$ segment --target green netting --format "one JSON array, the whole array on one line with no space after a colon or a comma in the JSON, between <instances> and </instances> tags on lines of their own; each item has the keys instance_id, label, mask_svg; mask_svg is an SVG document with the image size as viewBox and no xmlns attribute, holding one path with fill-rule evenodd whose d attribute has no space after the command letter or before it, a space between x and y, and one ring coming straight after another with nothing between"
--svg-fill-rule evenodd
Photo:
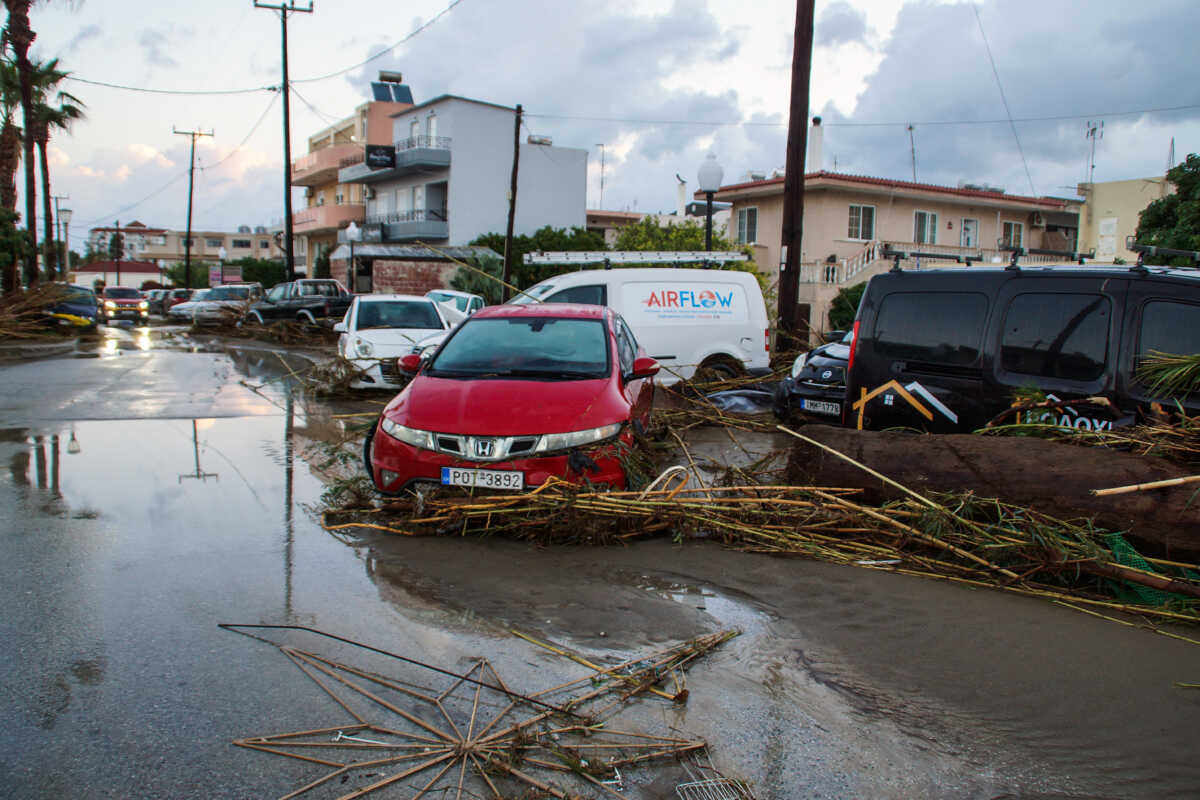
<instances>
[{"instance_id":1,"label":"green netting","mask_svg":"<svg viewBox=\"0 0 1200 800\"><path fill-rule=\"evenodd\" d=\"M1149 605L1184 605L1190 607L1195 604L1191 601L1186 601L1177 595L1148 587L1125 582L1111 581L1114 593L1123 600L1140 602ZM1111 551L1114 563L1169 577L1175 577L1154 566L1141 556L1121 533L1107 534L1105 539ZM1183 577L1195 581L1200 581L1200 574L1186 569L1180 569L1178 577Z\"/></svg>"}]
</instances>

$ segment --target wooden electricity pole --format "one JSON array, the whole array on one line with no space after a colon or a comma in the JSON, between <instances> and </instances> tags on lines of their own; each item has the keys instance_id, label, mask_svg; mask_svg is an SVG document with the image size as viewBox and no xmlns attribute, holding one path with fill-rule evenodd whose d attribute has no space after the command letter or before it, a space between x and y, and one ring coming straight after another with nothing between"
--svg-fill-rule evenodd
<instances>
[{"instance_id":1,"label":"wooden electricity pole","mask_svg":"<svg viewBox=\"0 0 1200 800\"><path fill-rule=\"evenodd\" d=\"M797 309L803 234L804 194L804 178L814 16L814 0L797 0L793 56L789 127L786 150L782 238L783 262L781 266L778 301L779 333L776 345L777 352L791 347L799 333Z\"/></svg>"},{"instance_id":2,"label":"wooden electricity pole","mask_svg":"<svg viewBox=\"0 0 1200 800\"><path fill-rule=\"evenodd\" d=\"M509 287L512 283L512 265L513 249L512 244L518 181L520 130L523 111L522 105L518 104L515 109L514 128L514 146L509 197L509 204L504 249L503 285L502 289L504 300L509 299Z\"/></svg>"},{"instance_id":3,"label":"wooden electricity pole","mask_svg":"<svg viewBox=\"0 0 1200 800\"><path fill-rule=\"evenodd\" d=\"M184 288L191 288L191 256L192 234L192 214L194 179L194 167L195 141L197 136L214 136L214 131L205 132L201 130L181 131L173 128L173 134L189 136L191 141L190 156L187 214L186 220L185 257Z\"/></svg>"},{"instance_id":4,"label":"wooden electricity pole","mask_svg":"<svg viewBox=\"0 0 1200 800\"><path fill-rule=\"evenodd\" d=\"M292 184L290 149L290 108L289 104L290 88L288 72L287 23L288 12L312 13L313 9L312 1L306 8L296 6L295 0L275 5L265 3L255 0L254 7L271 9L279 12L281 21L282 53L282 76L281 91L283 102L284 186L284 250L288 281L295 281L295 271L293 247Z\"/></svg>"}]
</instances>

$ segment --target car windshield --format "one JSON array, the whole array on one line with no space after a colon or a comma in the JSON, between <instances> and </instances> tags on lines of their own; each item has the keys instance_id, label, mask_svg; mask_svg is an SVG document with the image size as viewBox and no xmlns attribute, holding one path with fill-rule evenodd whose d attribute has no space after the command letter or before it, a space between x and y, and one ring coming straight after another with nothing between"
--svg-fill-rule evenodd
<instances>
[{"instance_id":1,"label":"car windshield","mask_svg":"<svg viewBox=\"0 0 1200 800\"><path fill-rule=\"evenodd\" d=\"M222 300L245 300L248 296L248 287L219 286L198 292L192 299L197 300L219 301Z\"/></svg>"},{"instance_id":2,"label":"car windshield","mask_svg":"<svg viewBox=\"0 0 1200 800\"><path fill-rule=\"evenodd\" d=\"M427 296L437 302L447 303L451 304L458 310L463 311L467 310L470 298L466 296L450 294L446 292L430 291Z\"/></svg>"},{"instance_id":3,"label":"car windshield","mask_svg":"<svg viewBox=\"0 0 1200 800\"><path fill-rule=\"evenodd\" d=\"M76 287L67 287L66 292L65 300L69 302L94 302L95 298L94 293L86 288Z\"/></svg>"},{"instance_id":4,"label":"car windshield","mask_svg":"<svg viewBox=\"0 0 1200 800\"><path fill-rule=\"evenodd\" d=\"M106 297L118 299L140 299L142 295L136 290L131 288L117 287L105 289Z\"/></svg>"},{"instance_id":5,"label":"car windshield","mask_svg":"<svg viewBox=\"0 0 1200 800\"><path fill-rule=\"evenodd\" d=\"M542 298L555 289L554 285L549 283L544 283L532 287L526 290L509 301L509 304L528 304L537 302Z\"/></svg>"},{"instance_id":6,"label":"car windshield","mask_svg":"<svg viewBox=\"0 0 1200 800\"><path fill-rule=\"evenodd\" d=\"M610 372L608 343L604 323L599 320L536 317L538 318L468 319L454 336L443 345L425 374L441 377L506 377L552 379L597 378L606 376Z\"/></svg>"},{"instance_id":7,"label":"car windshield","mask_svg":"<svg viewBox=\"0 0 1200 800\"><path fill-rule=\"evenodd\" d=\"M377 328L431 329L442 329L444 325L430 301L371 301L360 303L357 314L356 329L361 330Z\"/></svg>"}]
</instances>

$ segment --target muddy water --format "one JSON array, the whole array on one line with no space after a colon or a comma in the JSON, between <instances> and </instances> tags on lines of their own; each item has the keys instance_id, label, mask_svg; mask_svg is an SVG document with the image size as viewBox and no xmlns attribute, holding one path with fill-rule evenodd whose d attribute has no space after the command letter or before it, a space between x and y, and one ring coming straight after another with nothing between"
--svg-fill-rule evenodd
<instances>
[{"instance_id":1,"label":"muddy water","mask_svg":"<svg viewBox=\"0 0 1200 800\"><path fill-rule=\"evenodd\" d=\"M1173 688L1176 682L1200 683L1200 648L1030 600L883 573L724 550L706 541L679 546L660 540L619 548L544 548L487 539L405 539L372 532L327 534L310 511L326 481L327 443L341 440L346 426L326 404L291 394L272 356L243 348L234 354L142 351L135 331L78 375L106 387L100 398L65 394L60 403L32 403L6 396L0 411L1 600L10 611L4 623L0 699L11 722L0 736L0 763L16 796L277 797L314 775L228 746L230 738L271 730L298 730L328 721L327 708L272 655L214 629L221 620L311 624L456 669L483 655L519 690L535 690L578 671L509 634L515 628L574 648L595 660L613 664L706 632L735 627L744 632L690 670L686 706L646 700L627 711L629 726L705 738L721 771L751 781L757 797L1191 797L1200 785L1200 691ZM758 458L787 443L772 436L730 439L721 432L700 431L688 443L700 467ZM666 766L629 775L629 797L671 798L685 774ZM175 389L153 406L146 396L157 374ZM129 398L135 418L118 418L104 397ZM47 375L14 371L6 385L32 387ZM335 411L372 411L367 400Z\"/></svg>"}]
</instances>

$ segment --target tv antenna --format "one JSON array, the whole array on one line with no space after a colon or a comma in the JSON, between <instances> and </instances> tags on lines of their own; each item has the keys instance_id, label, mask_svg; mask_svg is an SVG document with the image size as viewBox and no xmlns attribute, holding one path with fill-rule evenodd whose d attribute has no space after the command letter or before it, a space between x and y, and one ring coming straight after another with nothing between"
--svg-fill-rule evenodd
<instances>
[{"instance_id":1,"label":"tv antenna","mask_svg":"<svg viewBox=\"0 0 1200 800\"><path fill-rule=\"evenodd\" d=\"M1091 184L1094 180L1095 156L1096 143L1097 139L1103 139L1104 131L1104 122L1102 121L1095 123L1088 121L1087 126L1086 137L1091 140L1087 179L1087 183Z\"/></svg>"}]
</instances>

